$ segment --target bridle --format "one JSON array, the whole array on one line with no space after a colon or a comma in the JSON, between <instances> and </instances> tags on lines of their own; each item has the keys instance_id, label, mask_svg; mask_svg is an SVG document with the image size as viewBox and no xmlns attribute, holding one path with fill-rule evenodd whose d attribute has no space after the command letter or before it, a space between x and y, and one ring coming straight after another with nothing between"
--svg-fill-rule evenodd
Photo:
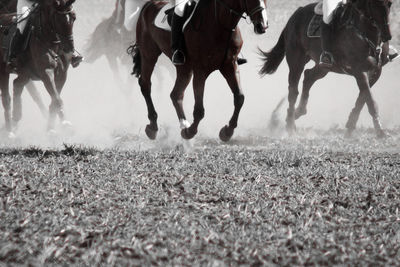
<instances>
[{"instance_id":1,"label":"bridle","mask_svg":"<svg viewBox=\"0 0 400 267\"><path fill-rule=\"evenodd\" d=\"M252 16L259 12L262 12L264 9L265 8L260 5L252 10L250 12L248 8L247 0L241 0L239 1L244 1L245 9L246 9L245 12L240 12L232 8L222 0L215 0L215 8L217 3L219 4L229 11L230 14L233 14L242 19L246 20L248 16L251 19ZM244 16L243 13L246 13L247 16ZM216 14L216 9L215 12Z\"/></svg>"},{"instance_id":2,"label":"bridle","mask_svg":"<svg viewBox=\"0 0 400 267\"><path fill-rule=\"evenodd\" d=\"M369 22L372 27L376 28L381 39L380 44L377 44L370 39L366 34L366 33L362 31L352 22L347 26L351 28L366 42L377 59L379 62L382 51L383 44L382 37L382 30L372 16L372 11L371 2L367 0L366 6L365 4L366 10L362 11L357 7L353 5L352 9L356 12L357 12L359 16L364 18ZM387 22L385 17L385 26L389 27L389 23ZM385 1L387 0L382 0Z\"/></svg>"},{"instance_id":3,"label":"bridle","mask_svg":"<svg viewBox=\"0 0 400 267\"><path fill-rule=\"evenodd\" d=\"M52 42L59 44L60 42L61 44L61 39L71 42L75 41L74 40L73 34L66 35L57 31L56 22L55 18L56 18L55 14L59 14L69 16L74 12L74 9L71 7L67 8L69 9L63 10L56 10L55 13L52 14L51 19L51 27L50 31L56 38L56 40Z\"/></svg>"}]
</instances>

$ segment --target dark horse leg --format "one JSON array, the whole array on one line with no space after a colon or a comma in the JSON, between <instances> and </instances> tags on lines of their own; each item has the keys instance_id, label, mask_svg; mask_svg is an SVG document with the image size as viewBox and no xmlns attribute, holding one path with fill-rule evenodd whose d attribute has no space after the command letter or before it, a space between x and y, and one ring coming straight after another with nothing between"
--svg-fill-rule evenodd
<instances>
[{"instance_id":1,"label":"dark horse leg","mask_svg":"<svg viewBox=\"0 0 400 267\"><path fill-rule=\"evenodd\" d=\"M356 123L359 117L359 115L364 105L367 104L368 109L371 116L372 116L374 127L379 138L385 137L386 135L382 128L379 116L377 105L371 93L370 88L370 84L368 74L364 72L357 75L355 75L360 91L360 93L356 102L355 108L353 110L350 115L349 120L346 126L348 130L349 135L355 128Z\"/></svg>"},{"instance_id":2,"label":"dark horse leg","mask_svg":"<svg viewBox=\"0 0 400 267\"><path fill-rule=\"evenodd\" d=\"M324 78L327 75L328 71L326 68L322 68L317 65L311 69L309 69L305 70L304 74L303 87L300 102L296 110L295 111L295 118L296 120L307 113L307 107L309 96L309 92L311 88L317 80Z\"/></svg>"},{"instance_id":3,"label":"dark horse leg","mask_svg":"<svg viewBox=\"0 0 400 267\"><path fill-rule=\"evenodd\" d=\"M141 74L139 80L139 84L141 88L141 92L145 99L148 111L148 117L151 123L147 125L145 131L149 139L153 140L156 138L158 130L157 120L158 116L153 103L151 96L151 76L158 58L161 53L158 47L155 46L154 49L149 49L154 54L148 53L147 55L147 49L142 51L141 60ZM149 46L152 44L148 44Z\"/></svg>"},{"instance_id":4,"label":"dark horse leg","mask_svg":"<svg viewBox=\"0 0 400 267\"><path fill-rule=\"evenodd\" d=\"M299 82L306 63L307 63L307 59L302 56L304 55L292 55L288 53L287 56L287 60L289 67L289 92L288 97L289 107L287 111L286 126L289 134L293 134L296 130L295 121L295 106L299 92L298 87ZM301 53L301 51L294 51L291 53Z\"/></svg>"},{"instance_id":5,"label":"dark horse leg","mask_svg":"<svg viewBox=\"0 0 400 267\"><path fill-rule=\"evenodd\" d=\"M64 121L63 102L58 91L55 82L55 78L54 71L53 69L49 69L45 71L45 73L42 78L43 83L51 98L51 103L49 107L48 128L47 128L49 132L54 131L56 115L58 114L60 118L61 121Z\"/></svg>"},{"instance_id":6,"label":"dark horse leg","mask_svg":"<svg viewBox=\"0 0 400 267\"><path fill-rule=\"evenodd\" d=\"M236 63L230 64L225 66L221 71L222 74L228 83L230 87L234 97L234 112L229 122L229 125L223 127L219 134L220 139L225 142L229 141L233 134L238 122L239 114L243 105L245 98L240 85L240 78Z\"/></svg>"},{"instance_id":7,"label":"dark horse leg","mask_svg":"<svg viewBox=\"0 0 400 267\"><path fill-rule=\"evenodd\" d=\"M3 71L1 71L0 76L0 87L1 91L2 103L4 108L5 124L5 128L8 133L9 133L9 137L13 137L11 118L11 97L9 91L9 74Z\"/></svg>"},{"instance_id":8,"label":"dark horse leg","mask_svg":"<svg viewBox=\"0 0 400 267\"><path fill-rule=\"evenodd\" d=\"M23 75L19 75L13 82L13 118L12 116L14 127L17 127L20 120L21 120L22 116L22 109L21 96L25 85L29 82L29 78Z\"/></svg>"},{"instance_id":9,"label":"dark horse leg","mask_svg":"<svg viewBox=\"0 0 400 267\"><path fill-rule=\"evenodd\" d=\"M174 87L170 95L170 97L177 113L181 129L184 129L190 126L190 124L186 119L186 117L183 108L183 101L185 89L186 89L192 77L192 71L189 69L183 66L177 66L177 76Z\"/></svg>"},{"instance_id":10,"label":"dark horse leg","mask_svg":"<svg viewBox=\"0 0 400 267\"><path fill-rule=\"evenodd\" d=\"M348 120L346 124L347 132L345 136L350 137L353 132L356 128L356 125L360 115L361 111L366 103L367 97L366 99L365 95L364 91L362 91L360 86L360 92L355 105L349 116ZM376 83L380 76L382 71L381 67L369 77L369 87L372 88L375 83ZM385 135L384 131L382 130L380 125L379 118L378 119L377 123L374 118L374 126L377 132L378 137L384 137Z\"/></svg>"},{"instance_id":11,"label":"dark horse leg","mask_svg":"<svg viewBox=\"0 0 400 267\"><path fill-rule=\"evenodd\" d=\"M193 122L189 128L182 129L181 134L181 136L185 139L191 139L197 134L199 122L204 118L205 112L203 103L204 93L205 81L207 78L209 76L202 73L199 73L195 72L193 79L193 86L195 102L193 114L194 121Z\"/></svg>"}]
</instances>

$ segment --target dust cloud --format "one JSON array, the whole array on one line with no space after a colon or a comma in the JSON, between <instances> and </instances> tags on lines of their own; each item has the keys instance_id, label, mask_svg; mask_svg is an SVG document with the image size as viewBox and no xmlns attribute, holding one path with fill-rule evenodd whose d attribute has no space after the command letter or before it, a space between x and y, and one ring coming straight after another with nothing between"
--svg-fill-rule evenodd
<instances>
[{"instance_id":1,"label":"dust cloud","mask_svg":"<svg viewBox=\"0 0 400 267\"><path fill-rule=\"evenodd\" d=\"M146 106L136 79L129 75L130 69L121 68L121 78L128 83L128 88L119 88L104 57L92 64L82 64L78 69L70 69L69 77L62 93L67 117L74 125L74 135L58 139L54 142L49 142L46 133L46 122L28 94L24 91L23 100L23 117L18 130L18 146L61 146L64 142L99 147L110 147L118 136L131 135L145 139L144 127L148 123ZM312 1L269 1L269 11L270 27L265 35L259 36L254 34L252 25L243 20L239 24L244 40L242 55L250 62L240 67L241 81L246 98L235 136L247 136L252 133L267 134L267 126L272 112L281 99L287 95L287 81L288 69L285 60L275 74L261 78L257 75L261 65L261 61L257 53L257 47L267 51L274 46L288 18L300 4L311 2ZM354 78L342 75L329 74L326 78L316 83L311 91L308 114L297 122L297 126L301 128L327 129L333 127L343 127L359 93ZM228 123L233 111L233 98L229 88L219 73L213 73L207 81L205 95L205 117L199 128L199 135L217 139L220 128ZM382 77L372 90L376 98L384 127L389 128L400 124L400 104L400 89L398 84L399 62L394 62L385 67ZM153 99L159 116L160 136L167 134L177 141L180 137L179 124L169 96L174 79L164 67L158 69L158 78L153 78ZM75 25L75 35L77 51L83 52L85 44L95 27L103 19L110 16L114 8L114 0L79 0L74 4L78 19ZM191 86L188 86L184 104L187 117L191 122L194 100ZM359 127L373 127L368 111L364 109L360 118ZM50 103L49 98L41 83L36 83L46 104ZM287 106L286 102L280 113L283 122ZM172 66L164 57L162 65L168 65L172 70ZM1 113L0 124L4 124L4 118Z\"/></svg>"}]
</instances>

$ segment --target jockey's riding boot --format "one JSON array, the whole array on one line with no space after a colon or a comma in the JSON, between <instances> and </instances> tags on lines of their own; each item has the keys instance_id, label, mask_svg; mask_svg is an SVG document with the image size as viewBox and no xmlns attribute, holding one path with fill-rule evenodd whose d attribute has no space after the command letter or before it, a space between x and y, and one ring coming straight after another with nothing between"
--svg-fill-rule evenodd
<instances>
[{"instance_id":1,"label":"jockey's riding boot","mask_svg":"<svg viewBox=\"0 0 400 267\"><path fill-rule=\"evenodd\" d=\"M240 65L246 64L248 62L247 59L238 57L237 60L237 64Z\"/></svg>"},{"instance_id":2,"label":"jockey's riding boot","mask_svg":"<svg viewBox=\"0 0 400 267\"><path fill-rule=\"evenodd\" d=\"M181 17L174 13L173 15L171 28L172 34L172 45L171 45L173 53L172 58L172 63L175 65L181 65L185 64L185 55L183 51L183 34L182 29L183 31L183 25L185 21L183 17Z\"/></svg>"},{"instance_id":3,"label":"jockey's riding boot","mask_svg":"<svg viewBox=\"0 0 400 267\"><path fill-rule=\"evenodd\" d=\"M7 62L6 67L8 72L16 73L17 69L17 55L19 54L21 47L22 42L23 40L23 36L19 30L17 29L10 44L10 45Z\"/></svg>"},{"instance_id":4,"label":"jockey's riding boot","mask_svg":"<svg viewBox=\"0 0 400 267\"><path fill-rule=\"evenodd\" d=\"M327 67L329 68L333 66L334 62L334 60L333 55L331 51L332 41L332 30L331 26L323 22L321 24L321 39L322 51L323 51L320 57L320 61L319 64L323 67Z\"/></svg>"},{"instance_id":5,"label":"jockey's riding boot","mask_svg":"<svg viewBox=\"0 0 400 267\"><path fill-rule=\"evenodd\" d=\"M71 64L73 68L75 68L79 66L80 64L84 59L81 55L79 55L73 54L71 60Z\"/></svg>"},{"instance_id":6,"label":"jockey's riding boot","mask_svg":"<svg viewBox=\"0 0 400 267\"><path fill-rule=\"evenodd\" d=\"M400 56L397 50L398 49L396 49L391 45L389 45L389 53L388 57L389 61L392 61L396 59Z\"/></svg>"}]
</instances>

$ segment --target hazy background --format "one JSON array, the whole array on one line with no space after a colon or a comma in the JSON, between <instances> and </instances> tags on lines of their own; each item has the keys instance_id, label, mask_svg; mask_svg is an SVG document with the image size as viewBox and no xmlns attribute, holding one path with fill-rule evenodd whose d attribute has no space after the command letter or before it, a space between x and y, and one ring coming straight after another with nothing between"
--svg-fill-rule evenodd
<instances>
[{"instance_id":1,"label":"hazy background","mask_svg":"<svg viewBox=\"0 0 400 267\"><path fill-rule=\"evenodd\" d=\"M148 123L146 106L135 78L131 80L131 95L127 97L116 84L105 58L101 58L94 65L82 64L79 68L70 70L68 80L62 94L67 116L74 125L75 135L59 140L49 145L59 145L65 142L104 147L112 145L116 137L128 134L144 137L144 127ZM313 2L302 0L277 0L268 2L268 10L270 27L266 34L257 37L253 32L253 26L242 20L239 25L244 38L243 56L249 60L248 64L240 67L242 83L246 98L242 111L236 136L246 136L252 134L264 134L272 111L280 100L287 95L287 81L288 69L285 60L274 75L261 78L257 75L262 63L256 52L258 47L267 50L271 49L276 43L280 33L291 14L301 5ZM308 114L297 122L298 127L304 128L325 129L332 127L344 128L349 113L353 107L359 91L353 78L342 75L330 74L326 78L316 83L311 92ZM233 111L233 98L230 90L220 74L216 72L207 81L205 95L205 117L199 128L200 135L216 138L221 127L228 123ZM372 90L378 104L384 128L391 128L400 124L399 111L400 89L398 83L400 60L385 67L382 77ZM74 6L78 17L75 26L76 49L83 53L85 44L95 27L103 19L111 15L115 5L115 0L77 0ZM159 123L161 127L160 138L167 133L175 138L179 138L179 126L175 111L170 100L169 95L175 78L170 76L163 68L164 80L153 79L153 98L159 117ZM46 123L28 94L24 91L23 100L24 115L18 131L19 145L48 145L45 133ZM396 1L393 7L392 31L395 39L392 43L400 47L398 40L400 3ZM192 87L189 85L184 101L187 117L192 122L193 100ZM368 111L364 109L358 126L373 127ZM47 106L49 103L49 98L42 85L38 83ZM3 109L1 108L0 124L4 125ZM284 119L287 103L281 112ZM130 71L125 69L123 75L128 76Z\"/></svg>"}]
</instances>

